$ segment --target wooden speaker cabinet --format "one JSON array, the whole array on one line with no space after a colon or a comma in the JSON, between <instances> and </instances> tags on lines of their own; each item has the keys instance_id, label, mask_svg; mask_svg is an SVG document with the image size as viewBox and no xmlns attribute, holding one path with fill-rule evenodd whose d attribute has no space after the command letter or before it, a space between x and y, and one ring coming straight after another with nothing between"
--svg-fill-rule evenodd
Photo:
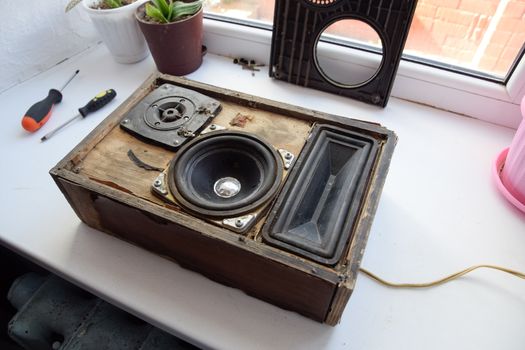
<instances>
[{"instance_id":1,"label":"wooden speaker cabinet","mask_svg":"<svg viewBox=\"0 0 525 350\"><path fill-rule=\"evenodd\" d=\"M240 289L255 297L329 325L337 325L354 287L359 267L396 141L395 134L379 125L313 111L167 75L154 74L49 172L80 219L88 225L171 259L220 283Z\"/></svg>"}]
</instances>

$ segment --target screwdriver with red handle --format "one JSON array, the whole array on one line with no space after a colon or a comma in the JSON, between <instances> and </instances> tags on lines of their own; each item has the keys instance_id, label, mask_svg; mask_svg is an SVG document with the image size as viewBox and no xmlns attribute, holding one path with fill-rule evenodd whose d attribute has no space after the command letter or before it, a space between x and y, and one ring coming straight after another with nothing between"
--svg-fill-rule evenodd
<instances>
[{"instance_id":1,"label":"screwdriver with red handle","mask_svg":"<svg viewBox=\"0 0 525 350\"><path fill-rule=\"evenodd\" d=\"M62 95L61 91L68 85L79 72L77 69L76 71L68 80L63 86L60 90L54 89L50 89L47 97L40 101L32 105L29 109L25 114L22 120L22 125L24 129L30 132L34 132L41 128L49 119L52 113L53 105L60 103L62 100Z\"/></svg>"},{"instance_id":2,"label":"screwdriver with red handle","mask_svg":"<svg viewBox=\"0 0 525 350\"><path fill-rule=\"evenodd\" d=\"M64 123L58 127L41 138L42 142L47 140L57 132L65 127L74 121L80 118L85 118L87 115L100 109L106 105L112 100L116 97L116 93L114 89L109 89L103 91L90 100L85 106L78 109L79 113L75 116Z\"/></svg>"}]
</instances>

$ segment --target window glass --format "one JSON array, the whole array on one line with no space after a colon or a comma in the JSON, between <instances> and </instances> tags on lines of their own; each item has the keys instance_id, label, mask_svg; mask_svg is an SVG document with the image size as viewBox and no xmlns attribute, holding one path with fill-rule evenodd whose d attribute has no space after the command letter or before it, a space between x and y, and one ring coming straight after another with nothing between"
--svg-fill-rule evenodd
<instances>
[{"instance_id":1,"label":"window glass","mask_svg":"<svg viewBox=\"0 0 525 350\"><path fill-rule=\"evenodd\" d=\"M461 70L499 80L505 79L519 56L525 41L525 0L419 0L404 52L404 57L455 70ZM207 0L205 8L207 12L245 20L252 20L271 25L275 0ZM339 26L333 34L326 30L326 38L331 34L347 39L373 45L367 37L361 34L359 29Z\"/></svg>"}]
</instances>

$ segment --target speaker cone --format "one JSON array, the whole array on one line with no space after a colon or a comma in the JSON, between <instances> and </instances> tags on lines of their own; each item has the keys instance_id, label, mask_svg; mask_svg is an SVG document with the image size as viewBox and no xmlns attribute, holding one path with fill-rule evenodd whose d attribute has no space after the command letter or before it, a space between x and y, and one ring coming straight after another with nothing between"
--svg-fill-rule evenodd
<instances>
[{"instance_id":1,"label":"speaker cone","mask_svg":"<svg viewBox=\"0 0 525 350\"><path fill-rule=\"evenodd\" d=\"M273 147L257 136L248 133L231 131L217 131L190 142L179 151L170 165L168 183L170 190L178 202L187 209L200 215L218 217L232 217L252 211L274 197L278 190L282 178L283 168L280 158Z\"/></svg>"}]
</instances>

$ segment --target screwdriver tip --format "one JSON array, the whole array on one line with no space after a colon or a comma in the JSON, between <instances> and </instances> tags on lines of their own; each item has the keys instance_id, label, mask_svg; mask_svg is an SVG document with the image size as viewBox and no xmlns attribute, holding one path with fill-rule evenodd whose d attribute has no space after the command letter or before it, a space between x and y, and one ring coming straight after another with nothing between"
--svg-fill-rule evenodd
<instances>
[{"instance_id":1,"label":"screwdriver tip","mask_svg":"<svg viewBox=\"0 0 525 350\"><path fill-rule=\"evenodd\" d=\"M43 142L47 140L47 137L45 136L41 138L41 142Z\"/></svg>"},{"instance_id":2,"label":"screwdriver tip","mask_svg":"<svg viewBox=\"0 0 525 350\"><path fill-rule=\"evenodd\" d=\"M78 68L75 73L76 74L80 73L79 72Z\"/></svg>"}]
</instances>

